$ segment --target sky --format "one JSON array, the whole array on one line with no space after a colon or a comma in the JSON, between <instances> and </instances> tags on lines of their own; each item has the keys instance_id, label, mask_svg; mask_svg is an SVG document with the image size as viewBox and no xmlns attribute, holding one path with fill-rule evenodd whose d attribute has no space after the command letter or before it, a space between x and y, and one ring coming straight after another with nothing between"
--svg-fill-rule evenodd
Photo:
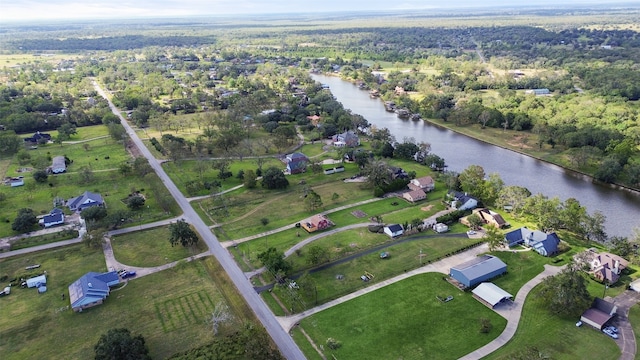
<instances>
[{"instance_id":1,"label":"sky","mask_svg":"<svg viewBox=\"0 0 640 360\"><path fill-rule=\"evenodd\" d=\"M141 17L180 17L198 15L268 14L281 13L303 13L357 11L395 11L416 9L425 10L431 9L506 6L511 7L519 5L534 6L552 6L582 4L596 4L601 5L609 3L638 5L638 0L482 0L399 0L395 1L383 0L217 0L130 0L126 1L112 0L0 0L0 22L13 21L116 18L123 19Z\"/></svg>"}]
</instances>

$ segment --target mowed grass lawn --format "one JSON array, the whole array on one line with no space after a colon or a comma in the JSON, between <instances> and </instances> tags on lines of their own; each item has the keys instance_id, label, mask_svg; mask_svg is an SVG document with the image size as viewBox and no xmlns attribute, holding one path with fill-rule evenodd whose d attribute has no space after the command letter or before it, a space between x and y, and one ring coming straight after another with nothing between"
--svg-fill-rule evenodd
<instances>
[{"instance_id":1,"label":"mowed grass lawn","mask_svg":"<svg viewBox=\"0 0 640 360\"><path fill-rule=\"evenodd\" d=\"M586 325L579 328L575 326L577 319L564 319L550 313L538 295L540 287L535 287L527 297L517 331L513 338L505 346L485 358L492 360L504 360L517 358L526 350L535 349L546 358L563 360L584 359L618 359L621 353L615 341L604 334Z\"/></svg>"},{"instance_id":2,"label":"mowed grass lawn","mask_svg":"<svg viewBox=\"0 0 640 360\"><path fill-rule=\"evenodd\" d=\"M169 241L170 235L170 231L168 226L164 226L148 230L134 232L112 237L111 242L116 259L123 264L139 267L151 267L158 266L189 257L200 253L206 251L206 245L201 239L195 246L187 248L180 245L172 247Z\"/></svg>"},{"instance_id":3,"label":"mowed grass lawn","mask_svg":"<svg viewBox=\"0 0 640 360\"><path fill-rule=\"evenodd\" d=\"M442 274L431 273L418 275L367 294L323 311L301 321L300 325L310 336L317 345L323 345L326 358L347 359L456 359L490 342L500 334L506 325L506 320L474 299L469 293L463 293L442 279ZM480 333L480 321L483 317L488 319L493 327L488 333ZM343 344L338 350L330 350L326 344L326 339L331 337ZM454 300L444 303L437 300L436 296L446 297L453 294ZM308 346L300 346L306 352L310 351ZM296 341L306 341L295 336ZM318 357L310 354L311 359Z\"/></svg>"},{"instance_id":4,"label":"mowed grass lawn","mask_svg":"<svg viewBox=\"0 0 640 360\"><path fill-rule=\"evenodd\" d=\"M124 327L136 334L143 334L153 359L167 358L175 353L208 343L212 340L211 327L205 321L217 303L225 300L219 288L211 279L206 269L211 258L181 264L174 268L144 277L131 280L123 288L113 291L102 305L77 313L69 309L68 286L88 271L106 272L103 252L88 249L82 245L78 245L61 249L0 260L0 276L20 277L28 274L23 267L34 264L42 264L38 271L48 271L47 293L40 294L34 289L13 288L10 295L2 298L0 309L0 350L3 359L93 359L93 347L101 335L110 329ZM223 332L230 332L244 317L236 315L233 321L222 327Z\"/></svg>"}]
</instances>

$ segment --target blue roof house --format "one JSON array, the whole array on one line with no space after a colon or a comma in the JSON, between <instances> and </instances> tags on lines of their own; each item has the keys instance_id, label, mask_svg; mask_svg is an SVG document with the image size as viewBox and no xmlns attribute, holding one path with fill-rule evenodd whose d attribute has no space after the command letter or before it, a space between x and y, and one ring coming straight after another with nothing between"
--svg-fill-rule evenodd
<instances>
[{"instance_id":1,"label":"blue roof house","mask_svg":"<svg viewBox=\"0 0 640 360\"><path fill-rule=\"evenodd\" d=\"M303 154L299 152L295 152L286 156L284 160L287 166L286 169L287 173L292 174L302 173L302 172L306 171L306 167L309 161L309 159Z\"/></svg>"},{"instance_id":2,"label":"blue roof house","mask_svg":"<svg viewBox=\"0 0 640 360\"><path fill-rule=\"evenodd\" d=\"M550 256L556 254L558 251L558 247L560 243L560 239L555 232L549 234L536 230L531 230L525 227L524 227L505 233L505 240L510 247L520 244L530 247L541 255L546 256Z\"/></svg>"},{"instance_id":3,"label":"blue roof house","mask_svg":"<svg viewBox=\"0 0 640 360\"><path fill-rule=\"evenodd\" d=\"M104 200L100 194L87 191L85 191L82 195L72 198L67 201L67 205L71 211L80 212L85 209L94 206L104 206Z\"/></svg>"},{"instance_id":4,"label":"blue roof house","mask_svg":"<svg viewBox=\"0 0 640 360\"><path fill-rule=\"evenodd\" d=\"M117 285L120 281L118 274L114 271L103 273L90 272L84 275L68 287L71 306L75 312L82 312L82 310L88 308L102 304L110 292L110 287Z\"/></svg>"},{"instance_id":5,"label":"blue roof house","mask_svg":"<svg viewBox=\"0 0 640 360\"><path fill-rule=\"evenodd\" d=\"M489 255L483 255L476 258L453 267L450 270L450 276L466 287L472 287L480 283L491 279L507 272L507 265L497 257Z\"/></svg>"},{"instance_id":6,"label":"blue roof house","mask_svg":"<svg viewBox=\"0 0 640 360\"><path fill-rule=\"evenodd\" d=\"M454 191L450 191L448 196L453 197L452 206L458 210L470 210L476 208L478 204L478 200L474 197L462 192Z\"/></svg>"},{"instance_id":7,"label":"blue roof house","mask_svg":"<svg viewBox=\"0 0 640 360\"><path fill-rule=\"evenodd\" d=\"M53 208L49 214L45 215L39 220L39 224L44 227L47 228L58 225L64 224L64 214L62 210L58 208Z\"/></svg>"}]
</instances>

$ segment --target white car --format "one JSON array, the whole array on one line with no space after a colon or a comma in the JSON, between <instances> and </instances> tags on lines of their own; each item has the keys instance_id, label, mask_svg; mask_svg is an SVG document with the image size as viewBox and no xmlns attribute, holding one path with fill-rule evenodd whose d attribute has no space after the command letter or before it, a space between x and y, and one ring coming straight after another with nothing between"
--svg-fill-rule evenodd
<instances>
[{"instance_id":1,"label":"white car","mask_svg":"<svg viewBox=\"0 0 640 360\"><path fill-rule=\"evenodd\" d=\"M618 333L618 329L614 326L612 325L605 328L606 329L607 329L611 331L612 332L617 334Z\"/></svg>"},{"instance_id":2,"label":"white car","mask_svg":"<svg viewBox=\"0 0 640 360\"><path fill-rule=\"evenodd\" d=\"M467 230L467 235L474 235L477 233L473 230L469 230L468 232Z\"/></svg>"},{"instance_id":3,"label":"white car","mask_svg":"<svg viewBox=\"0 0 640 360\"><path fill-rule=\"evenodd\" d=\"M608 328L606 328L601 331L603 332L614 339L618 339L618 335L614 332Z\"/></svg>"}]
</instances>

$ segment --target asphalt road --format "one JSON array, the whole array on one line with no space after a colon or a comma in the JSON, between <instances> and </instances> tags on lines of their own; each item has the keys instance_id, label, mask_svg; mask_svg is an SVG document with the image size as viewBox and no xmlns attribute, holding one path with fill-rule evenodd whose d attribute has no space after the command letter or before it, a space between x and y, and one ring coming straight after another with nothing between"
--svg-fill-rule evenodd
<instances>
[{"instance_id":1,"label":"asphalt road","mask_svg":"<svg viewBox=\"0 0 640 360\"><path fill-rule=\"evenodd\" d=\"M216 237L193 209L188 200L179 190L161 166L118 110L106 95L100 86L94 81L93 84L98 93L107 100L113 113L119 117L128 135L144 156L148 159L150 164L183 211L183 218L196 229L208 246L211 252L217 259L257 317L278 347L282 355L288 359L304 359L305 357L292 338L281 326L271 311L255 291L249 281L235 262L228 251L224 249Z\"/></svg>"}]
</instances>

